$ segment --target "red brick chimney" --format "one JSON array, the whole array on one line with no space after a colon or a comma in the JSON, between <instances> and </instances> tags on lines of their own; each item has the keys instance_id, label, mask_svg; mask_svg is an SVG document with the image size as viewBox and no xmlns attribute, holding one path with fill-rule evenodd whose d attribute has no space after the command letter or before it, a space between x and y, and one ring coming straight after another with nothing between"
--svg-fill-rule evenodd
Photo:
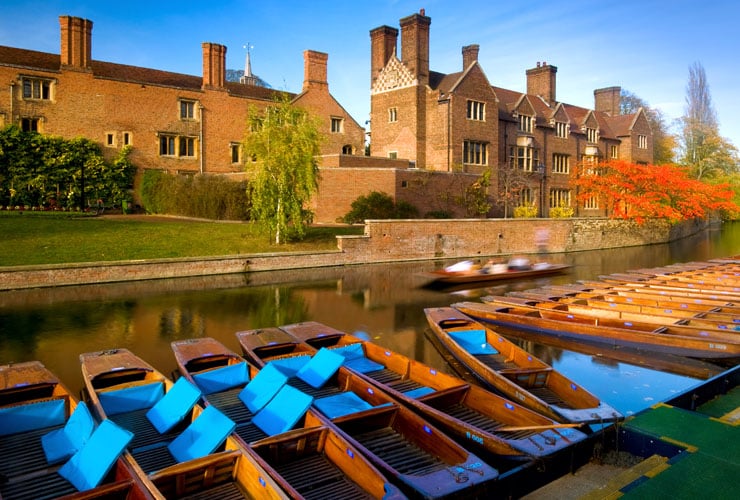
<instances>
[{"instance_id":1,"label":"red brick chimney","mask_svg":"<svg viewBox=\"0 0 740 500\"><path fill-rule=\"evenodd\" d=\"M92 21L76 17L66 16L59 16L61 36L61 46L60 50L61 60L61 64L63 67L87 70L91 69L91 34L93 25Z\"/></svg>"},{"instance_id":2,"label":"red brick chimney","mask_svg":"<svg viewBox=\"0 0 740 500\"><path fill-rule=\"evenodd\" d=\"M419 14L414 14L400 20L401 32L401 60L409 69L417 79L420 85L427 85L429 81L429 29L431 22L431 18L426 16L423 8Z\"/></svg>"},{"instance_id":3,"label":"red brick chimney","mask_svg":"<svg viewBox=\"0 0 740 500\"><path fill-rule=\"evenodd\" d=\"M381 26L370 31L371 45L371 87L380 73L396 50L398 34L398 30L388 26Z\"/></svg>"},{"instance_id":4,"label":"red brick chimney","mask_svg":"<svg viewBox=\"0 0 740 500\"><path fill-rule=\"evenodd\" d=\"M478 60L479 49L479 45L473 44L474 45L469 45L462 48L463 64L463 71L469 68L472 64Z\"/></svg>"},{"instance_id":5,"label":"red brick chimney","mask_svg":"<svg viewBox=\"0 0 740 500\"><path fill-rule=\"evenodd\" d=\"M303 91L311 88L324 90L328 92L327 69L328 54L307 49L304 53L304 74Z\"/></svg>"},{"instance_id":6,"label":"red brick chimney","mask_svg":"<svg viewBox=\"0 0 740 500\"><path fill-rule=\"evenodd\" d=\"M540 96L550 104L556 102L556 77L557 67L549 65L545 62L538 62L536 67L526 71L527 81L527 94Z\"/></svg>"},{"instance_id":7,"label":"red brick chimney","mask_svg":"<svg viewBox=\"0 0 740 500\"><path fill-rule=\"evenodd\" d=\"M616 116L620 114L621 98L621 87L617 86L616 86L594 90L595 111L599 111L607 113L612 116Z\"/></svg>"},{"instance_id":8,"label":"red brick chimney","mask_svg":"<svg viewBox=\"0 0 740 500\"><path fill-rule=\"evenodd\" d=\"M226 72L225 63L227 47L219 44L204 42L202 45L203 75L202 88L223 89L225 85L225 76Z\"/></svg>"}]
</instances>

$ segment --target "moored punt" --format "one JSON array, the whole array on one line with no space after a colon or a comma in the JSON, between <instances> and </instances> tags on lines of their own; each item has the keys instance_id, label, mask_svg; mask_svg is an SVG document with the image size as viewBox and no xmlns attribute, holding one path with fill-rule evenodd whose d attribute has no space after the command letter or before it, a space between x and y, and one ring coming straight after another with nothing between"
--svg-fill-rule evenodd
<instances>
[{"instance_id":1,"label":"moored punt","mask_svg":"<svg viewBox=\"0 0 740 500\"><path fill-rule=\"evenodd\" d=\"M202 393L183 377L175 383L126 348L80 354L87 396L99 419L113 422L134 434L123 457L157 498L180 498L194 496L201 498L285 498L285 494L277 488L264 471L258 469L231 435L235 424L215 408L204 408L197 404Z\"/></svg>"},{"instance_id":2,"label":"moored punt","mask_svg":"<svg viewBox=\"0 0 740 500\"><path fill-rule=\"evenodd\" d=\"M718 285L707 283L686 283L674 280L663 278L634 279L627 277L623 277L616 275L600 277L602 283L608 286L617 286L636 287L679 292L686 293L698 293L702 295L708 295L729 298L733 301L740 301L740 287Z\"/></svg>"},{"instance_id":3,"label":"moored punt","mask_svg":"<svg viewBox=\"0 0 740 500\"><path fill-rule=\"evenodd\" d=\"M703 338L697 335L691 336L683 335L680 326L669 326L649 325L577 315L569 312L507 304L465 302L452 305L458 310L481 321L508 327L541 332L563 337L580 338L616 346L622 345L703 359L728 359L740 357L740 340L735 342L721 342Z\"/></svg>"},{"instance_id":4,"label":"moored punt","mask_svg":"<svg viewBox=\"0 0 740 500\"><path fill-rule=\"evenodd\" d=\"M443 498L462 495L478 496L488 493L499 472L445 434L432 423L399 403L364 378L342 366L345 357L324 348L317 351L313 356L305 354L291 354L259 359L264 364L260 371L274 368L285 374L290 385L313 397L313 407L319 412L308 412L305 420L321 422L328 426L334 426L380 470L409 496L427 498ZM240 332L240 344L246 333Z\"/></svg>"},{"instance_id":5,"label":"moored punt","mask_svg":"<svg viewBox=\"0 0 740 500\"><path fill-rule=\"evenodd\" d=\"M559 424L553 420L482 388L468 383L459 378L439 371L419 362L348 334L337 335L335 330L315 321L280 327L289 332L294 332L305 342L325 342L329 337L337 341L329 348L345 357L345 366L359 374L439 426L446 432L454 436L464 445L480 450L488 455L541 457L555 453L586 438L585 434L573 428L580 424Z\"/></svg>"},{"instance_id":6,"label":"moored punt","mask_svg":"<svg viewBox=\"0 0 740 500\"><path fill-rule=\"evenodd\" d=\"M206 337L172 342L171 346L176 358L180 375L187 378L201 390L206 404L215 406L236 423L235 433L245 451L267 472L292 499L337 497L360 498L405 498L369 461L332 428L322 425L305 427L305 418L297 428L273 434L266 430L254 418L254 414L239 397L259 371L248 365L247 361L215 339Z\"/></svg>"},{"instance_id":7,"label":"moored punt","mask_svg":"<svg viewBox=\"0 0 740 500\"><path fill-rule=\"evenodd\" d=\"M482 383L517 402L557 421L585 424L609 422L624 418L619 412L564 375L487 327L459 311L449 307L425 309L427 320L438 342L472 373Z\"/></svg>"},{"instance_id":8,"label":"moored punt","mask_svg":"<svg viewBox=\"0 0 740 500\"><path fill-rule=\"evenodd\" d=\"M125 431L111 424L96 426L85 403L79 403L57 377L38 361L0 365L0 483L0 499L22 499L81 498L89 499L110 498L133 500L153 498L120 455L130 435Z\"/></svg>"},{"instance_id":9,"label":"moored punt","mask_svg":"<svg viewBox=\"0 0 740 500\"><path fill-rule=\"evenodd\" d=\"M679 309L661 308L591 299L577 298L563 298L559 300L546 300L526 299L521 297L501 296L485 296L480 299L486 303L509 304L548 310L550 309L588 316L632 322L657 325L679 325L687 330L687 336L693 330L702 337L708 336L703 332L713 332L712 337L720 341L726 335L726 340L731 341L736 338L740 340L737 333L740 329L740 315L705 313L698 317L692 312Z\"/></svg>"}]
</instances>

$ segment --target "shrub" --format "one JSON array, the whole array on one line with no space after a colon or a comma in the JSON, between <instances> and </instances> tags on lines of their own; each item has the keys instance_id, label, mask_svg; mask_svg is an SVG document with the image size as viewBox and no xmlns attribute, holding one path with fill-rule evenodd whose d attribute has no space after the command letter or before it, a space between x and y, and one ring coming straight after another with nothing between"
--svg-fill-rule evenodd
<instances>
[{"instance_id":1,"label":"shrub","mask_svg":"<svg viewBox=\"0 0 740 500\"><path fill-rule=\"evenodd\" d=\"M425 218L438 219L449 219L453 218L451 212L444 210L435 210L437 211L432 211L428 212L425 214Z\"/></svg>"},{"instance_id":2,"label":"shrub","mask_svg":"<svg viewBox=\"0 0 740 500\"><path fill-rule=\"evenodd\" d=\"M350 211L341 218L343 222L352 224L363 221L367 219L388 219L411 218L418 216L418 209L409 203L402 201L395 203L392 197L385 193L374 191L366 196L361 196L352 202Z\"/></svg>"},{"instance_id":3,"label":"shrub","mask_svg":"<svg viewBox=\"0 0 740 500\"><path fill-rule=\"evenodd\" d=\"M549 214L551 218L569 218L573 216L574 212L574 208L569 206L562 204L557 207L551 208Z\"/></svg>"},{"instance_id":4,"label":"shrub","mask_svg":"<svg viewBox=\"0 0 740 500\"><path fill-rule=\"evenodd\" d=\"M514 218L532 218L537 217L537 206L533 203L529 205L522 205L515 207L514 212Z\"/></svg>"}]
</instances>

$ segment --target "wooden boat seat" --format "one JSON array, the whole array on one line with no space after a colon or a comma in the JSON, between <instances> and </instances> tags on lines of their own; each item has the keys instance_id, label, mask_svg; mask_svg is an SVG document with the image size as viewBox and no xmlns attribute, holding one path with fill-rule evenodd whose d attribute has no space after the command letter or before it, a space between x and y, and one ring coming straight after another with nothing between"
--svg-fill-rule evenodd
<instances>
[{"instance_id":1,"label":"wooden boat seat","mask_svg":"<svg viewBox=\"0 0 740 500\"><path fill-rule=\"evenodd\" d=\"M238 498L244 498L244 494L233 479L240 455L238 449L214 454L195 460L175 465L151 474L150 478L161 493L167 498L184 498L196 492L208 493L213 498L225 499Z\"/></svg>"},{"instance_id":2,"label":"wooden boat seat","mask_svg":"<svg viewBox=\"0 0 740 500\"><path fill-rule=\"evenodd\" d=\"M354 482L348 480L344 472L342 471L323 454L312 454L287 461L282 461L273 467L289 484L305 498L325 499L330 498L366 498L368 493L364 491Z\"/></svg>"},{"instance_id":3,"label":"wooden boat seat","mask_svg":"<svg viewBox=\"0 0 740 500\"><path fill-rule=\"evenodd\" d=\"M485 354L483 355L476 355L475 357L482 363L487 366L496 371L507 369L516 368L517 366L511 358L507 358L503 355L499 354Z\"/></svg>"},{"instance_id":4,"label":"wooden boat seat","mask_svg":"<svg viewBox=\"0 0 740 500\"><path fill-rule=\"evenodd\" d=\"M547 379L553 368L550 367L546 368L524 369L515 369L501 370L500 373L517 384L530 390L534 388L543 387L547 384Z\"/></svg>"}]
</instances>

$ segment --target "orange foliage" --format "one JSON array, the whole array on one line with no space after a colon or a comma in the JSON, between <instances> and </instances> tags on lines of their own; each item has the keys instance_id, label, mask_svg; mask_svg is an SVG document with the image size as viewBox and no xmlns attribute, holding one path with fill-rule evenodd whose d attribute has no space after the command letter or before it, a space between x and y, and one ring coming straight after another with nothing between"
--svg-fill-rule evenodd
<instances>
[{"instance_id":1,"label":"orange foliage","mask_svg":"<svg viewBox=\"0 0 740 500\"><path fill-rule=\"evenodd\" d=\"M686 169L675 165L645 165L629 163L625 161L613 161L594 167L589 166L575 182L579 188L578 201L583 202L595 195L599 198L601 205L606 207L608 215L613 218L632 219L640 223L649 218L665 218L675 222L693 218L702 218L715 211L725 211L737 213L740 209L732 200L734 194L728 184L712 185L689 177Z\"/></svg>"}]
</instances>

